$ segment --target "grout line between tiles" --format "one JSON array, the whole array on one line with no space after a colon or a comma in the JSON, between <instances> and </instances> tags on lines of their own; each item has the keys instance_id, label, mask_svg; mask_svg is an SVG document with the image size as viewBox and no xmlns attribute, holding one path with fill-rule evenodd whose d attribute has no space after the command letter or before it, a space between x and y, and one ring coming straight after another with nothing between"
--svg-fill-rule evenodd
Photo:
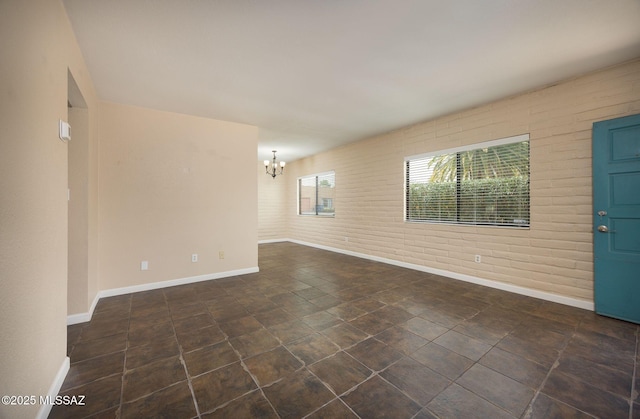
<instances>
[{"instance_id":1,"label":"grout line between tiles","mask_svg":"<svg viewBox=\"0 0 640 419\"><path fill-rule=\"evenodd\" d=\"M187 384L189 388L196 412L197 418L201 418L201 414L191 379L184 357L184 352L182 346L178 340L173 316L172 317L170 308L169 309L169 314L171 321L171 326L173 330L173 336L177 343L179 352L179 359L183 367L186 376ZM168 299L167 298L166 293L163 292L165 303L169 307Z\"/></svg>"},{"instance_id":2,"label":"grout line between tiles","mask_svg":"<svg viewBox=\"0 0 640 419\"><path fill-rule=\"evenodd\" d=\"M124 396L125 376L127 369L126 370L127 360L127 355L129 347L129 337L131 322L131 312L133 300L130 296L129 301L128 320L127 327L126 342L125 346L123 368L121 386L120 402L117 410L116 417L121 418L123 414Z\"/></svg>"}]
</instances>

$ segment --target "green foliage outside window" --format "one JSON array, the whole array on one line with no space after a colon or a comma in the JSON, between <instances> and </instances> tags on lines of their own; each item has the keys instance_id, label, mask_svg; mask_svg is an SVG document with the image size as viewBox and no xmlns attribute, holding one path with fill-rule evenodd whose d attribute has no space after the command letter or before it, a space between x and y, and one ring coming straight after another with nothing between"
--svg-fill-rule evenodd
<instances>
[{"instance_id":1,"label":"green foliage outside window","mask_svg":"<svg viewBox=\"0 0 640 419\"><path fill-rule=\"evenodd\" d=\"M425 221L483 225L529 226L529 141L508 144L440 155L407 161L407 212L406 216L408 221Z\"/></svg>"},{"instance_id":2,"label":"green foliage outside window","mask_svg":"<svg viewBox=\"0 0 640 419\"><path fill-rule=\"evenodd\" d=\"M529 225L529 192L528 177L500 179L484 179L461 182L461 202L459 223L486 224ZM456 182L416 184L410 186L409 196L408 219L414 221L421 220L451 222L458 222L458 211L456 189Z\"/></svg>"}]
</instances>

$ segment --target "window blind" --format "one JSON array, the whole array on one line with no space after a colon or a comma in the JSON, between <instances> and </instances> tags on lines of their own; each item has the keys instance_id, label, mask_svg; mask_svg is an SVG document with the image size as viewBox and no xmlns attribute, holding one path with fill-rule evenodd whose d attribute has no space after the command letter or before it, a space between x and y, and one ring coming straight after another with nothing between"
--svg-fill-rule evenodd
<instances>
[{"instance_id":1,"label":"window blind","mask_svg":"<svg viewBox=\"0 0 640 419\"><path fill-rule=\"evenodd\" d=\"M529 153L529 135L515 137L517 141L501 140L480 144L476 146L414 157L406 159L406 179L405 192L407 221L421 221L462 224L528 227L530 222Z\"/></svg>"}]
</instances>

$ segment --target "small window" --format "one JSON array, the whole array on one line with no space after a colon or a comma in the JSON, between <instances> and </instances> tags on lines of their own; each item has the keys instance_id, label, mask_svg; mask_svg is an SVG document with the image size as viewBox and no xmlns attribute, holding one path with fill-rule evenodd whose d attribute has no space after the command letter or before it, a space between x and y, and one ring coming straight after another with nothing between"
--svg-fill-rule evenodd
<instances>
[{"instance_id":1,"label":"small window","mask_svg":"<svg viewBox=\"0 0 640 419\"><path fill-rule=\"evenodd\" d=\"M335 172L329 172L321 174L302 177L298 179L298 215L305 215L330 216L335 216L334 202L335 192Z\"/></svg>"},{"instance_id":2,"label":"small window","mask_svg":"<svg viewBox=\"0 0 640 419\"><path fill-rule=\"evenodd\" d=\"M530 221L529 152L529 134L478 144L473 146L405 158L406 179L405 190L405 219L408 221L520 227L529 227Z\"/></svg>"}]
</instances>

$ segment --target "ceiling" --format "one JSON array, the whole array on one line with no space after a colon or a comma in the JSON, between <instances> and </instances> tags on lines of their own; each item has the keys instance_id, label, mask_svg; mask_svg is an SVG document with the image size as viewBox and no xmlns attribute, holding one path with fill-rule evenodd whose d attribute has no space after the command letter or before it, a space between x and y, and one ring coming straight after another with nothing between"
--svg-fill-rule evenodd
<instances>
[{"instance_id":1,"label":"ceiling","mask_svg":"<svg viewBox=\"0 0 640 419\"><path fill-rule=\"evenodd\" d=\"M63 0L98 94L101 100L254 125L259 127L259 161L269 158L275 148L280 159L290 161L344 144L553 83L640 56L640 0L223 0Z\"/></svg>"}]
</instances>

